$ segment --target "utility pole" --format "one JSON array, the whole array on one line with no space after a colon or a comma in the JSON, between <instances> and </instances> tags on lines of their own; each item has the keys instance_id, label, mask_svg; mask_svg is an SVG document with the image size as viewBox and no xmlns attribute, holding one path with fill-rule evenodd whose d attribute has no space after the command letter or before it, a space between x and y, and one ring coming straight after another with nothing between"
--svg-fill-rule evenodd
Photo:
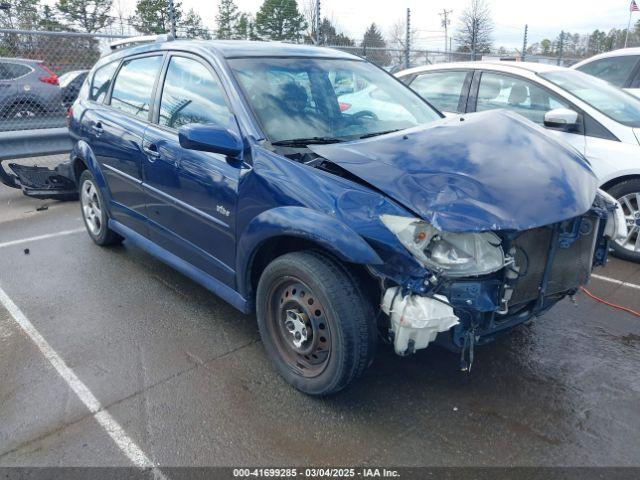
<instances>
[{"instance_id":1,"label":"utility pole","mask_svg":"<svg viewBox=\"0 0 640 480\"><path fill-rule=\"evenodd\" d=\"M450 20L448 16L450 14L454 11L451 10L443 9L442 13L438 14L442 17L442 19L441 23L444 28L445 38L445 54L447 51L447 47L449 42L448 35L448 25L450 24Z\"/></svg>"},{"instance_id":2,"label":"utility pole","mask_svg":"<svg viewBox=\"0 0 640 480\"><path fill-rule=\"evenodd\" d=\"M528 24L525 25L523 43L523 47L521 55L521 61L525 62L527 45L528 29Z\"/></svg>"},{"instance_id":3,"label":"utility pole","mask_svg":"<svg viewBox=\"0 0 640 480\"><path fill-rule=\"evenodd\" d=\"M410 68L410 52L411 44L410 46L411 38L410 9L411 8L407 8L406 27L406 34L405 57L405 68Z\"/></svg>"},{"instance_id":4,"label":"utility pole","mask_svg":"<svg viewBox=\"0 0 640 480\"><path fill-rule=\"evenodd\" d=\"M561 65L561 61L563 56L564 40L564 31L561 31L560 36L558 50L557 66Z\"/></svg>"},{"instance_id":5,"label":"utility pole","mask_svg":"<svg viewBox=\"0 0 640 480\"><path fill-rule=\"evenodd\" d=\"M169 13L170 27L170 31L171 35L175 38L177 37L176 30L176 24L175 13L174 4L173 0L168 0Z\"/></svg>"},{"instance_id":6,"label":"utility pole","mask_svg":"<svg viewBox=\"0 0 640 480\"><path fill-rule=\"evenodd\" d=\"M321 41L321 34L320 30L321 26L321 0L316 0L315 11L315 15L316 37L316 44L320 45Z\"/></svg>"}]
</instances>

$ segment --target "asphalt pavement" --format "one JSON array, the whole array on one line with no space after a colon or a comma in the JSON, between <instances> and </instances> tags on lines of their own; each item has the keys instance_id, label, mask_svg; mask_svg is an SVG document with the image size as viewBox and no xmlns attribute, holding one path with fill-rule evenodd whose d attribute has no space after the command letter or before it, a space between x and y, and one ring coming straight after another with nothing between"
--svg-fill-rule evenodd
<instances>
[{"instance_id":1,"label":"asphalt pavement","mask_svg":"<svg viewBox=\"0 0 640 480\"><path fill-rule=\"evenodd\" d=\"M128 243L114 248L97 248L83 231L78 203L43 202L23 197L19 191L0 186L0 289L13 309L0 308L0 466L128 466L143 457L160 466L306 466L310 465L459 466L640 466L640 319L578 294L577 305L565 300L541 318L478 350L471 376L459 373L457 356L433 346L405 359L394 355L391 348L381 345L375 362L361 381L333 398L310 399L284 383L266 359L254 316L243 315L204 289ZM608 300L640 311L640 265L614 259L592 279L588 289Z\"/></svg>"}]
</instances>

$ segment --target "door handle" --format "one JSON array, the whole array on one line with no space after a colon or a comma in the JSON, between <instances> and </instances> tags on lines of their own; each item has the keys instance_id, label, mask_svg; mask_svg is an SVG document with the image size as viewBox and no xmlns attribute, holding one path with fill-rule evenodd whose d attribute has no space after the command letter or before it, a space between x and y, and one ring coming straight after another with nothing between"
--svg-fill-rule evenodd
<instances>
[{"instance_id":1,"label":"door handle","mask_svg":"<svg viewBox=\"0 0 640 480\"><path fill-rule=\"evenodd\" d=\"M160 157L160 152L159 154L158 148L156 144L151 142L143 141L143 150L147 155L149 160L152 161Z\"/></svg>"},{"instance_id":2,"label":"door handle","mask_svg":"<svg viewBox=\"0 0 640 480\"><path fill-rule=\"evenodd\" d=\"M97 122L96 124L91 127L94 132L98 135L102 134L104 131L103 127L101 122Z\"/></svg>"}]
</instances>

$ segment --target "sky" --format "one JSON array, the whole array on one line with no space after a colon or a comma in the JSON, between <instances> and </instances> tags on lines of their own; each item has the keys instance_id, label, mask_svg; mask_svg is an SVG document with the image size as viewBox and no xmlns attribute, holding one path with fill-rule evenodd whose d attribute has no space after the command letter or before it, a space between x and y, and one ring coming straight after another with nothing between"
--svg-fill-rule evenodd
<instances>
[{"instance_id":1,"label":"sky","mask_svg":"<svg viewBox=\"0 0 640 480\"><path fill-rule=\"evenodd\" d=\"M630 0L541 0L529 1L507 0L488 0L494 22L494 42L496 47L521 48L524 24L529 24L529 44L548 38L553 39L563 30L573 33L587 33L597 29L626 28L629 15ZM407 8L411 9L412 25L416 32L417 43L420 48L444 49L444 35L438 13L444 9L453 10L451 25L455 27L459 15L468 4L470 0L404 0L400 1L360 0L321 0L322 14L333 20L334 24L352 38L361 39L366 27L372 22L379 24L383 33L387 34L394 24L405 17ZM202 16L206 26L214 27L218 0L182 0L184 9L193 8ZM256 13L263 0L236 0L239 9ZM640 19L640 12L634 12L632 22ZM298 0L299 5L310 0Z\"/></svg>"}]
</instances>

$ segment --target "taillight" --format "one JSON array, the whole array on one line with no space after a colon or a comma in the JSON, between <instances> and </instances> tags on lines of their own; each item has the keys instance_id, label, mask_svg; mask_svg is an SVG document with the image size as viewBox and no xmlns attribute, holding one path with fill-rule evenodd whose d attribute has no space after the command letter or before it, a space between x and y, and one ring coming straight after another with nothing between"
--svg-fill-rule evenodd
<instances>
[{"instance_id":1,"label":"taillight","mask_svg":"<svg viewBox=\"0 0 640 480\"><path fill-rule=\"evenodd\" d=\"M40 65L40 66L43 70L49 74L49 76L45 76L38 78L41 82L50 84L55 85L59 85L58 77L54 72L44 65Z\"/></svg>"},{"instance_id":2,"label":"taillight","mask_svg":"<svg viewBox=\"0 0 640 480\"><path fill-rule=\"evenodd\" d=\"M73 109L71 105L67 110L66 120L67 122L67 126L69 126L73 115Z\"/></svg>"},{"instance_id":3,"label":"taillight","mask_svg":"<svg viewBox=\"0 0 640 480\"><path fill-rule=\"evenodd\" d=\"M341 112L343 112L347 110L351 107L351 104L347 103L339 102L339 108Z\"/></svg>"}]
</instances>

